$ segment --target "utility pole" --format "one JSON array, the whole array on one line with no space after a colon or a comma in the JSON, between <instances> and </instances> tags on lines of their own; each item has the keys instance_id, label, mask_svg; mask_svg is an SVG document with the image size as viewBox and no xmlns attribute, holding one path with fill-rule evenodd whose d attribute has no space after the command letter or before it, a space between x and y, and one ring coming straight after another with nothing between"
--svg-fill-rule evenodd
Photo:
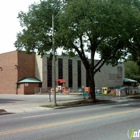
<instances>
[{"instance_id":1,"label":"utility pole","mask_svg":"<svg viewBox=\"0 0 140 140\"><path fill-rule=\"evenodd\" d=\"M55 42L54 37L54 16L52 13L52 40L53 54L53 83L54 97L54 106L57 106L56 99L56 70L55 57L55 51L54 40Z\"/></svg>"}]
</instances>

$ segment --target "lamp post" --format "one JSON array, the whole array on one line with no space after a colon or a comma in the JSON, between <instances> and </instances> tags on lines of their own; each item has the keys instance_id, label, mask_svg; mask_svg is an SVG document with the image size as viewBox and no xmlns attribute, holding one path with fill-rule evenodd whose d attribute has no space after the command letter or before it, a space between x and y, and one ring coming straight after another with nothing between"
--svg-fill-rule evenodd
<instances>
[{"instance_id":1,"label":"lamp post","mask_svg":"<svg viewBox=\"0 0 140 140\"><path fill-rule=\"evenodd\" d=\"M53 83L54 97L54 106L57 106L56 99L56 70L55 57L55 52L54 39L54 16L52 13L52 43L53 47L52 45L53 49L53 76L54 74L53 79Z\"/></svg>"}]
</instances>

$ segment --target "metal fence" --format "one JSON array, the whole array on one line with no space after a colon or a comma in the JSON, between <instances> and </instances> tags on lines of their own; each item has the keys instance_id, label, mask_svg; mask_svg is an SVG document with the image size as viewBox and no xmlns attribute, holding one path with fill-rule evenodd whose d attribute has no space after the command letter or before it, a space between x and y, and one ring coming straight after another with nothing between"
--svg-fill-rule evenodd
<instances>
[{"instance_id":1,"label":"metal fence","mask_svg":"<svg viewBox=\"0 0 140 140\"><path fill-rule=\"evenodd\" d=\"M140 94L140 87L132 87L128 86L130 87L98 87L100 88L96 87L96 93L101 94L116 94L117 91L120 91L121 94L128 95L136 95Z\"/></svg>"},{"instance_id":2,"label":"metal fence","mask_svg":"<svg viewBox=\"0 0 140 140\"><path fill-rule=\"evenodd\" d=\"M120 94L125 95L140 95L140 87L96 87L95 90L96 94L108 94L117 95L118 92L120 92ZM75 90L69 89L70 94L71 93L83 93L83 89L81 88L77 89L79 90ZM34 93L37 94L41 94L43 92L42 89L43 88L37 87L36 86ZM50 91L49 89L48 91L44 92L46 93Z\"/></svg>"}]
</instances>

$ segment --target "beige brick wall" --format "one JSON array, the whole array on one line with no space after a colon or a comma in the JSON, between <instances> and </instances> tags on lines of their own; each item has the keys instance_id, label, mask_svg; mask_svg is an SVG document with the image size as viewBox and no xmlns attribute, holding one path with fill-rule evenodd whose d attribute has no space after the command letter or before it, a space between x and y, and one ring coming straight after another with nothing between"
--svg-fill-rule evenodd
<instances>
[{"instance_id":1,"label":"beige brick wall","mask_svg":"<svg viewBox=\"0 0 140 140\"><path fill-rule=\"evenodd\" d=\"M16 94L16 85L18 77L18 72L17 68L18 64L17 55L18 55L16 51L12 51L14 52L11 52L0 54L0 68L1 66L0 73L0 94L10 94L8 93Z\"/></svg>"}]
</instances>

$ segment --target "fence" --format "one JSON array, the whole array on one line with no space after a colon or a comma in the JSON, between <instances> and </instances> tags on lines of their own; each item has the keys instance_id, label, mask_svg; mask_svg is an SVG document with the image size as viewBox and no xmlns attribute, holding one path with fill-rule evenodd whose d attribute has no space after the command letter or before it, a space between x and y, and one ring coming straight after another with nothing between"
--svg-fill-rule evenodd
<instances>
[{"instance_id":1,"label":"fence","mask_svg":"<svg viewBox=\"0 0 140 140\"><path fill-rule=\"evenodd\" d=\"M140 94L140 87L98 87L100 88L96 87L96 93L103 94L116 94L116 91L120 90L122 93L123 94L127 95L131 95L134 94L132 95L139 94Z\"/></svg>"},{"instance_id":2,"label":"fence","mask_svg":"<svg viewBox=\"0 0 140 140\"><path fill-rule=\"evenodd\" d=\"M119 89L121 93L125 95L127 95L138 94L136 95L140 94L140 87L95 87L95 92L98 94L109 94L116 95L116 93ZM39 94L44 93L43 89L39 87L36 87L34 92L36 93L34 94ZM83 89L81 88L77 89L79 90L75 90L69 89L70 92L81 93L83 93ZM45 93L47 92L46 90Z\"/></svg>"}]
</instances>

